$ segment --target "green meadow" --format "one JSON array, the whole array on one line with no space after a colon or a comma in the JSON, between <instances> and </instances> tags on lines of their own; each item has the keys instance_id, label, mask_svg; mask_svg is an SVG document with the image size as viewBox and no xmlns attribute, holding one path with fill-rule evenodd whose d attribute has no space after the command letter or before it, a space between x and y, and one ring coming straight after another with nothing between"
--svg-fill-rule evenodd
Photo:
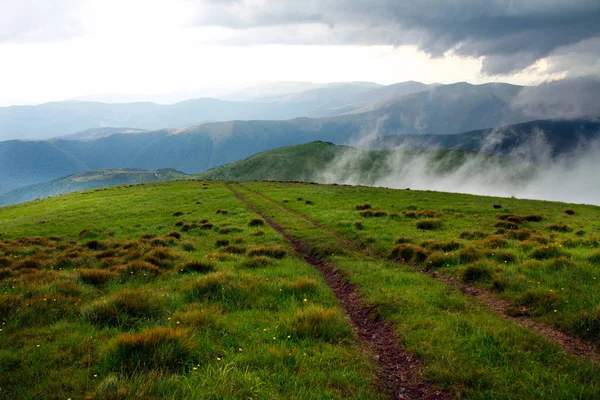
<instances>
[{"instance_id":1,"label":"green meadow","mask_svg":"<svg viewBox=\"0 0 600 400\"><path fill-rule=\"evenodd\" d=\"M310 257L330 263L355 288L363 305L372 308L372 319L386 321L394 327L398 343L419 362L415 375L407 377L406 385L424 382L456 399L600 399L600 366L585 355L575 355L553 340L518 324L514 317L528 319L560 331L593 347L596 357L600 336L600 207L428 192L293 183L259 182L177 181L173 182L122 186L64 195L0 209L0 398L185 399L385 399L377 377L382 375L376 353L359 338L347 314L319 272L285 238L268 224L270 219L305 247ZM466 293L431 276L433 272L492 294L495 298L512 304L503 316ZM242 195L258 212L235 196Z\"/></svg>"}]
</instances>

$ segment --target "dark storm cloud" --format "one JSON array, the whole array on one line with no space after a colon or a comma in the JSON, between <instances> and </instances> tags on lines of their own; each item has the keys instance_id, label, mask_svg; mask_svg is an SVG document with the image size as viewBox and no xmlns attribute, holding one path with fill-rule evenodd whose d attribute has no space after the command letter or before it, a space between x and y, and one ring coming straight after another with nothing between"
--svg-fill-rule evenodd
<instances>
[{"instance_id":1,"label":"dark storm cloud","mask_svg":"<svg viewBox=\"0 0 600 400\"><path fill-rule=\"evenodd\" d=\"M80 34L82 30L82 25L77 15L81 3L74 0L45 0L41 1L29 0L1 0L0 5L0 42L14 42L18 43L48 41L66 39Z\"/></svg>"},{"instance_id":2,"label":"dark storm cloud","mask_svg":"<svg viewBox=\"0 0 600 400\"><path fill-rule=\"evenodd\" d=\"M450 49L463 56L484 57L483 72L491 75L509 73L521 70L562 47L576 44L588 39L600 36L600 2L596 0L569 1L565 0L473 0L469 1L443 0L400 1L395 0L271 0L199 0L200 16L197 22L203 25L214 25L237 29L248 29L303 24L321 24L330 28L331 37L320 37L322 43L363 44L415 44L432 56L440 56ZM290 41L297 43L299 39L286 36L269 35L261 38L263 42L286 43ZM313 36L307 38L307 44L316 44Z\"/></svg>"}]
</instances>

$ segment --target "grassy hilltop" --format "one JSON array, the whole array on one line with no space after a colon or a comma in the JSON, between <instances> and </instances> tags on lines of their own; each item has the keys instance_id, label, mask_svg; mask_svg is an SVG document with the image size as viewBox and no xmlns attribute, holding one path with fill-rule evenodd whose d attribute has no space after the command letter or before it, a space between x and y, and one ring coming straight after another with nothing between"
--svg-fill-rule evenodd
<instances>
[{"instance_id":1,"label":"grassy hilltop","mask_svg":"<svg viewBox=\"0 0 600 400\"><path fill-rule=\"evenodd\" d=\"M377 349L356 325L355 312L330 284L334 278L351 284L363 310L392 327L397 343L409 356L410 367L393 389L398 393L434 393L431 398L510 399L600 398L600 207L441 193L292 183L179 181L123 186L65 195L0 209L0 398L183 398L214 399L243 398L384 398L393 395L385 377L391 373ZM330 268L333 276L322 276L316 268Z\"/></svg>"}]
</instances>

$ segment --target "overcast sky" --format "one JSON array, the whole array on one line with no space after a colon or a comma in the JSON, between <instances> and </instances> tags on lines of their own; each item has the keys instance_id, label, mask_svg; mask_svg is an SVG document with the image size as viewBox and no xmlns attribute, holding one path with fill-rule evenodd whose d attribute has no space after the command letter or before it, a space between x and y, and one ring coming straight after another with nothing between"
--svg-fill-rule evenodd
<instances>
[{"instance_id":1,"label":"overcast sky","mask_svg":"<svg viewBox=\"0 0 600 400\"><path fill-rule=\"evenodd\" d=\"M386 0L0 0L0 106L38 103L95 95L99 98L149 99L163 102L166 94L215 95L264 81L369 81L385 84L413 80L431 83L502 81L523 84L534 84L563 77L600 76L600 0L422 0L416 1Z\"/></svg>"}]
</instances>

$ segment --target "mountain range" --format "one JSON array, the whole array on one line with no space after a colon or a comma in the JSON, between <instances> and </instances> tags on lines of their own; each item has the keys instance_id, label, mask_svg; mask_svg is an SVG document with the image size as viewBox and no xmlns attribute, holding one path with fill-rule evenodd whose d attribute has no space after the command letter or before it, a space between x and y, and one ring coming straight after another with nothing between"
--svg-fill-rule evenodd
<instances>
[{"instance_id":1,"label":"mountain range","mask_svg":"<svg viewBox=\"0 0 600 400\"><path fill-rule=\"evenodd\" d=\"M48 103L35 106L13 106L0 108L0 140L21 139L46 139L71 135L85 130L126 126L136 130L154 130L168 128L180 128L210 122L241 120L286 120L300 117L317 118L336 117L349 121L360 119L370 121L370 130L382 119L387 129L394 129L401 133L455 133L492 126L527 121L528 117L513 109L510 104L523 87L506 84L471 85L466 83L426 85L418 82L406 82L385 86L361 82L355 82L310 89L305 91L286 94L273 94L244 101L238 101L203 98L189 100L169 105L163 105L146 102L115 104L94 102L74 101Z\"/></svg>"}]
</instances>

